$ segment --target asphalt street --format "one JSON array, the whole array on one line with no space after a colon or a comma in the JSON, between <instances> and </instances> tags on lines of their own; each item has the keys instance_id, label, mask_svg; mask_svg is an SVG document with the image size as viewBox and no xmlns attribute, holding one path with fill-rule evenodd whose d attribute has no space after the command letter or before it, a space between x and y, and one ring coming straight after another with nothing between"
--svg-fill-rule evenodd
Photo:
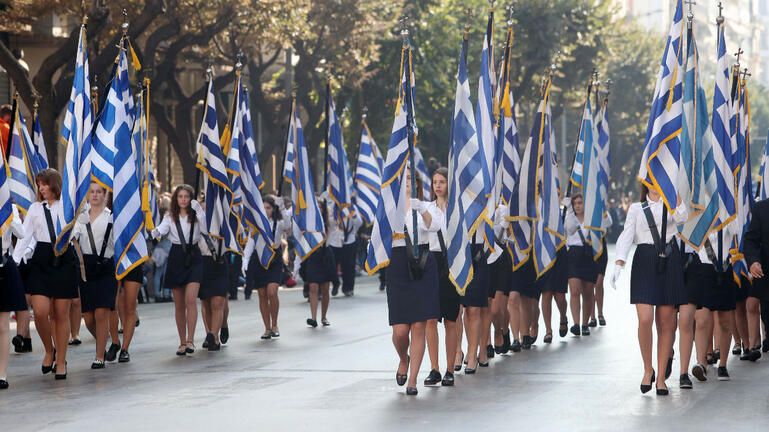
<instances>
[{"instance_id":1,"label":"asphalt street","mask_svg":"<svg viewBox=\"0 0 769 432\"><path fill-rule=\"evenodd\" d=\"M204 335L199 321L195 355L176 357L177 339L171 304L140 305L141 326L137 330L129 364L109 364L105 370L90 371L94 341L83 327L83 345L70 349L68 380L61 382L40 374L41 344L33 334L34 354L11 354L9 373L10 389L0 392L0 422L7 431L156 431L240 430L261 431L409 431L519 430L536 431L671 430L680 431L767 430L769 415L769 361L741 362L734 355L730 359L731 382L716 382L714 369L707 383L694 382L694 390L678 389L678 358L669 384L671 396L641 395L638 388L643 373L637 344L635 309L629 304L628 271L617 292L607 288L605 315L609 325L595 329L590 337L558 337L557 330L552 344L543 344L541 336L531 351L497 357L472 377L457 373L455 388L425 388L420 384L429 370L428 361L423 362L418 397L408 397L393 379L398 362L390 341L385 294L378 291L376 278L359 277L354 298L334 297L329 314L331 327L310 329L305 324L309 309L299 290L281 290L280 340L259 340L263 331L256 298L231 302L230 341L219 353L199 349Z\"/></svg>"}]
</instances>

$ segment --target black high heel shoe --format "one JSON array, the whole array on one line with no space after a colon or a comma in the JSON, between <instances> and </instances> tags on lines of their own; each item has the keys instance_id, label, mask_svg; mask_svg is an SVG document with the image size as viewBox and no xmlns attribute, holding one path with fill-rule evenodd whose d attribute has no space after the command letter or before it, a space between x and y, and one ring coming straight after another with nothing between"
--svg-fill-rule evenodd
<instances>
[{"instance_id":1,"label":"black high heel shoe","mask_svg":"<svg viewBox=\"0 0 769 432\"><path fill-rule=\"evenodd\" d=\"M410 356L407 356L407 363L406 374L399 374L396 370L396 382L398 386L402 386L406 384L407 378L408 369L410 364Z\"/></svg>"},{"instance_id":2,"label":"black high heel shoe","mask_svg":"<svg viewBox=\"0 0 769 432\"><path fill-rule=\"evenodd\" d=\"M67 362L65 362L65 372L62 374L56 373L55 376L55 380L66 380L67 378Z\"/></svg>"},{"instance_id":3,"label":"black high heel shoe","mask_svg":"<svg viewBox=\"0 0 769 432\"><path fill-rule=\"evenodd\" d=\"M669 390L667 387L663 388L656 387L656 395L659 396L665 396L669 395Z\"/></svg>"},{"instance_id":4,"label":"black high heel shoe","mask_svg":"<svg viewBox=\"0 0 769 432\"><path fill-rule=\"evenodd\" d=\"M416 396L418 393L418 391L416 387L407 387L406 391L406 395L412 396Z\"/></svg>"},{"instance_id":5,"label":"black high heel shoe","mask_svg":"<svg viewBox=\"0 0 769 432\"><path fill-rule=\"evenodd\" d=\"M457 372L461 371L465 356L463 352L461 355L460 363L454 365L454 371Z\"/></svg>"},{"instance_id":6,"label":"black high heel shoe","mask_svg":"<svg viewBox=\"0 0 769 432\"><path fill-rule=\"evenodd\" d=\"M56 354L56 350L54 349L52 357L52 361L51 365L48 366L44 365L41 366L41 370L43 375L50 373L54 370L55 366Z\"/></svg>"},{"instance_id":7,"label":"black high heel shoe","mask_svg":"<svg viewBox=\"0 0 769 432\"><path fill-rule=\"evenodd\" d=\"M652 388L652 384L655 382L656 376L655 371L653 370L649 385L647 385L642 383L640 386L640 390L642 394L648 393Z\"/></svg>"}]
</instances>

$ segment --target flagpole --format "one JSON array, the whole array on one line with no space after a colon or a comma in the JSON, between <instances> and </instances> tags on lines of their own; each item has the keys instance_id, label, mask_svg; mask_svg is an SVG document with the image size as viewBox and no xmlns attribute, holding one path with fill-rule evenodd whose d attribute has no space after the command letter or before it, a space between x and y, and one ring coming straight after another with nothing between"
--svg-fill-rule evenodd
<instances>
[{"instance_id":1,"label":"flagpole","mask_svg":"<svg viewBox=\"0 0 769 432\"><path fill-rule=\"evenodd\" d=\"M580 117L580 125L578 138L574 155L572 161L571 166L568 173L569 177L566 194L563 196L566 197L572 196L571 195L573 185L571 179L571 174L573 171L576 160L577 155L579 146L579 141L582 135L582 120ZM591 79L587 87L586 105L588 104L591 96L592 95L593 79ZM564 206L561 213L561 217L562 221L565 220L566 215L567 211L567 206ZM591 78L594 78L597 76L597 72L594 68Z\"/></svg>"},{"instance_id":2,"label":"flagpole","mask_svg":"<svg viewBox=\"0 0 769 432\"><path fill-rule=\"evenodd\" d=\"M286 158L288 149L288 143L291 131L291 121L293 120L294 114L296 94L296 87L294 87L291 93L290 106L290 110L288 119L288 123L286 127L285 139L284 141L286 144L283 149L283 154L281 160L281 168L278 175L278 179L276 193L277 191L277 197L282 197L282 189L284 180L284 176L283 172L285 169Z\"/></svg>"},{"instance_id":3,"label":"flagpole","mask_svg":"<svg viewBox=\"0 0 769 432\"><path fill-rule=\"evenodd\" d=\"M401 88L407 112L407 138L409 153L409 158L411 195L410 198L417 198L417 190L416 177L418 174L416 170L415 157L413 118L413 106L411 82L411 68L412 70L409 36L409 31L406 29L404 20L404 26L401 35L403 39L404 66L402 79L407 83L407 92ZM417 212L412 209L412 225L414 238L412 246L414 257L419 257L419 245Z\"/></svg>"},{"instance_id":4,"label":"flagpole","mask_svg":"<svg viewBox=\"0 0 769 432\"><path fill-rule=\"evenodd\" d=\"M10 154L13 141L13 135L15 124L15 120L17 115L18 105L18 99L19 95L17 91L13 95L12 106L11 119L9 125L9 129L8 142L6 143L5 156L5 160L8 161Z\"/></svg>"},{"instance_id":5,"label":"flagpole","mask_svg":"<svg viewBox=\"0 0 769 432\"><path fill-rule=\"evenodd\" d=\"M198 199L199 195L199 186L201 174L201 170L196 167L196 176L195 181L193 187L195 195L192 199ZM206 70L206 74L208 79L207 87L211 85L213 81L213 77L212 66L209 64ZM200 156L199 152L196 152L195 163L197 164ZM203 118L205 119L206 110L204 108ZM200 150L199 149L196 145L196 150Z\"/></svg>"},{"instance_id":6,"label":"flagpole","mask_svg":"<svg viewBox=\"0 0 769 432\"><path fill-rule=\"evenodd\" d=\"M354 186L355 182L355 178L357 174L358 163L360 155L361 147L362 142L359 139L359 144L354 160L353 183ZM368 110L367 106L363 106L363 111L361 124L361 128L366 130L368 134L369 131L366 122L367 114Z\"/></svg>"}]
</instances>

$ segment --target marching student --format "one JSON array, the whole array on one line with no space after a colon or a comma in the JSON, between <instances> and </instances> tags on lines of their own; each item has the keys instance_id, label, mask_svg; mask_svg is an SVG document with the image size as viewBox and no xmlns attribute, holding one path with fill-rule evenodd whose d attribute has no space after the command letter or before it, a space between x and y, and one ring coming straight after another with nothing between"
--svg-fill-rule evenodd
<instances>
[{"instance_id":1,"label":"marching student","mask_svg":"<svg viewBox=\"0 0 769 432\"><path fill-rule=\"evenodd\" d=\"M103 369L105 365L105 354L110 312L115 309L118 286L115 274L113 226L113 216L107 205L108 193L104 187L94 182L89 186L89 208L79 216L72 235L73 241L77 241L82 253L86 279L79 282L81 305L86 327L95 338L96 347L91 369Z\"/></svg>"},{"instance_id":2,"label":"marching student","mask_svg":"<svg viewBox=\"0 0 769 432\"><path fill-rule=\"evenodd\" d=\"M424 381L424 385L435 385L439 383L443 386L453 386L455 365L453 363L457 353L458 342L457 331L457 320L460 308L460 297L449 278L449 270L447 258L446 225L445 213L447 208L448 189L448 172L446 168L439 168L432 174L431 187L434 200L426 204L426 211L431 215L439 215L431 223L440 224L437 231L429 230L429 242L430 252L437 265L438 275L440 315L439 319L431 319L427 321L426 330L427 347L431 365L431 371ZM445 333L444 342L446 353L447 365L445 374L441 377L439 362L439 337L437 325L438 321L443 321Z\"/></svg>"},{"instance_id":3,"label":"marching student","mask_svg":"<svg viewBox=\"0 0 769 432\"><path fill-rule=\"evenodd\" d=\"M12 243L12 235L18 239L23 237L23 228L17 207L12 204L11 222L4 231L0 240L0 283L2 287L0 291L0 390L9 388L7 369L9 357L9 346L10 316L11 312L28 309L21 276L15 262L10 254Z\"/></svg>"},{"instance_id":4,"label":"marching student","mask_svg":"<svg viewBox=\"0 0 769 432\"><path fill-rule=\"evenodd\" d=\"M507 218L510 210L507 206L500 204L496 209L494 221L495 241L495 247L499 250L489 257L491 276L491 289L495 292L491 302L491 313L494 330L493 349L496 354L505 354L511 349L511 339L509 327L509 319L508 306L511 288L512 259L507 244L508 239L507 231L510 224Z\"/></svg>"},{"instance_id":5,"label":"marching student","mask_svg":"<svg viewBox=\"0 0 769 432\"><path fill-rule=\"evenodd\" d=\"M602 236L603 252L597 261L596 261L598 273L596 282L594 288L594 303L590 316L589 327L604 326L607 324L604 316L604 286L606 269L608 264L608 249L606 235ZM609 228L614 223L609 212L603 222L609 223L605 228Z\"/></svg>"},{"instance_id":6,"label":"marching student","mask_svg":"<svg viewBox=\"0 0 769 432\"><path fill-rule=\"evenodd\" d=\"M202 316L207 334L203 346L209 351L219 351L221 347L220 333L223 325L224 309L229 286L229 269L221 241L202 236L197 245L201 252L203 268L198 295L201 301Z\"/></svg>"},{"instance_id":7,"label":"marching student","mask_svg":"<svg viewBox=\"0 0 769 432\"><path fill-rule=\"evenodd\" d=\"M436 211L437 206L429 206L420 200L413 198L406 201L405 209L406 215L406 237L411 243L418 235L418 247L421 254L427 254L423 266L414 263L405 238L397 237L393 239L390 263L386 268L387 287L386 285L389 322L393 332L392 340L400 360L396 375L396 381L399 386L407 385L406 395L417 395L417 376L424 356L426 327L429 320L436 320L441 316L438 272L435 259L429 252L429 233L438 231L444 224L441 213ZM411 196L411 174L407 169L404 182L406 197ZM412 212L417 212L417 233L413 233L414 225L411 221Z\"/></svg>"},{"instance_id":8,"label":"marching student","mask_svg":"<svg viewBox=\"0 0 769 432\"><path fill-rule=\"evenodd\" d=\"M743 238L745 259L753 280L753 296L761 297L765 300L761 304L760 317L769 317L769 285L769 281L764 276L763 270L769 265L769 235L765 234L769 223L769 200L756 201L751 210L751 220ZM756 348L760 340L760 334L756 333L755 338L751 333L751 349L756 352L750 360L759 356ZM755 314L756 305L754 299L749 299L748 308L749 318ZM769 338L765 338L761 347L763 352L769 351ZM755 328L755 324L751 324L751 328ZM764 321L765 327L768 321ZM769 330L769 326L765 330Z\"/></svg>"},{"instance_id":9,"label":"marching student","mask_svg":"<svg viewBox=\"0 0 769 432\"><path fill-rule=\"evenodd\" d=\"M567 335L568 329L567 306L566 293L567 295L569 285L568 281L569 277L569 254L565 244L557 253L555 262L547 277L547 283L542 286L542 296L541 303L542 313L546 331L543 341L545 343L552 343L553 334L552 327L552 302L555 301L559 314L559 336L563 338Z\"/></svg>"},{"instance_id":10,"label":"marching student","mask_svg":"<svg viewBox=\"0 0 769 432\"><path fill-rule=\"evenodd\" d=\"M688 215L688 209L684 203L679 203L674 213L663 220L663 202L659 193L641 185L641 199L630 206L623 230L617 242L617 257L610 284L616 288L616 284L627 260L632 244L636 245L631 272L630 302L636 306L638 318L638 337L644 368L644 373L640 388L642 394L650 391L656 379L656 395L667 395L669 391L665 383L665 370L672 355L672 347L676 326L676 307L687 302L683 274L682 255L679 251L678 242L674 240L677 233L677 226L686 222ZM652 324L656 321L657 334L657 363L660 374L656 375L652 363Z\"/></svg>"},{"instance_id":11,"label":"marching student","mask_svg":"<svg viewBox=\"0 0 769 432\"><path fill-rule=\"evenodd\" d=\"M351 209L349 218L346 220L334 220L333 209L331 202L329 200L329 220L334 222L329 223L327 243L334 255L336 264L341 268L342 278L341 286L343 294L348 297L354 295L355 276L356 270L357 238L358 231L362 225L363 221L359 213ZM340 285L338 276L333 281L332 295L336 296Z\"/></svg>"},{"instance_id":12,"label":"marching student","mask_svg":"<svg viewBox=\"0 0 769 432\"><path fill-rule=\"evenodd\" d=\"M202 235L207 235L205 223L205 213L198 201L193 199L194 191L191 186L184 184L176 187L173 194L169 211L158 226L152 232L152 237L156 239L168 236L172 244L168 259L168 264L165 276L164 286L172 289L175 309L175 319L180 343L176 353L179 357L195 352L194 335L197 319L197 298L202 278L203 263L199 243Z\"/></svg>"},{"instance_id":13,"label":"marching student","mask_svg":"<svg viewBox=\"0 0 769 432\"><path fill-rule=\"evenodd\" d=\"M275 254L267 269L261 266L258 254L254 254L256 243L251 235L244 249L243 272L246 276L246 288L257 290L259 301L259 307L265 328L264 334L260 337L265 340L281 337L277 322L280 304L279 305L278 290L281 282L283 270L283 255L282 240L285 235L290 232L291 224L290 208L283 212L278 205L275 197L268 195L263 197L263 203L266 217L270 218L274 242L271 246Z\"/></svg>"},{"instance_id":14,"label":"marching student","mask_svg":"<svg viewBox=\"0 0 769 432\"><path fill-rule=\"evenodd\" d=\"M582 193L578 193L571 196L571 211L568 211L564 222L567 235L568 259L568 273L570 296L570 307L574 324L570 330L573 335L580 336L580 329L582 336L589 336L590 332L588 324L594 300L593 295L598 272L597 265L593 259L593 249L589 242L590 232L584 228L584 202Z\"/></svg>"},{"instance_id":15,"label":"marching student","mask_svg":"<svg viewBox=\"0 0 769 432\"><path fill-rule=\"evenodd\" d=\"M14 253L14 261L18 264L31 248L32 256L28 262L29 274L25 283L27 291L31 296L36 328L43 344L45 351L41 369L43 374L54 372L57 380L67 379L67 348L69 333L69 312L72 300L78 297L78 261L73 247L67 247L66 251L59 256L55 256L53 245L57 237L53 220L64 221L63 206L60 200L62 180L61 175L53 169L44 169L38 173L35 179L38 188L37 201L30 206L23 224L24 236L17 244Z\"/></svg>"},{"instance_id":16,"label":"marching student","mask_svg":"<svg viewBox=\"0 0 769 432\"><path fill-rule=\"evenodd\" d=\"M520 349L529 350L536 341L537 337L539 311L538 304L542 291L542 287L546 285L549 272L539 279L537 276L533 257L529 256L524 263L511 273L511 293L509 302L511 325L514 334L520 333ZM516 330L512 322L516 314L518 318L518 330ZM518 311L513 311L512 307L516 300L519 304ZM514 340L512 347L514 352L518 349L517 345Z\"/></svg>"},{"instance_id":17,"label":"marching student","mask_svg":"<svg viewBox=\"0 0 769 432\"><path fill-rule=\"evenodd\" d=\"M321 306L321 324L325 327L330 326L330 322L327 318L327 314L330 301L330 285L337 277L336 264L333 253L325 240L314 253L301 262L300 269L300 274L304 282L308 288L308 295L310 307L311 317L306 320L307 325L313 328L318 327L317 314L317 308L320 300ZM324 216L323 219L326 230L326 239L328 236L328 212L322 212L329 207L324 203L328 200L328 193L324 191L318 199L324 201L318 207Z\"/></svg>"},{"instance_id":18,"label":"marching student","mask_svg":"<svg viewBox=\"0 0 769 432\"><path fill-rule=\"evenodd\" d=\"M484 246L483 233L476 233L471 240L471 251L473 271L473 278L466 290L465 295L461 297L460 302L464 308L463 316L465 335L467 339L467 360L464 374L474 374L479 366L488 367L488 353L486 346L482 346L484 307L488 312L489 302L490 271Z\"/></svg>"}]
</instances>

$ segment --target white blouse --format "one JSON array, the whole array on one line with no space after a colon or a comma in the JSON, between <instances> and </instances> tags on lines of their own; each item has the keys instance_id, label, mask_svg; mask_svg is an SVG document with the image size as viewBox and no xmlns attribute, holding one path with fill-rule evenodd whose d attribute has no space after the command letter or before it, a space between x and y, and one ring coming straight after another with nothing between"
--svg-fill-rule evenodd
<instances>
[{"instance_id":1,"label":"white blouse","mask_svg":"<svg viewBox=\"0 0 769 432\"><path fill-rule=\"evenodd\" d=\"M153 230L151 234L154 239L158 239L167 235L173 245L180 245L181 241L175 223L169 211L164 216L160 224ZM196 222L194 225L194 230L192 240L193 245L201 240L201 234L207 235L205 212L197 200L192 200L190 207L196 212ZM189 243L190 228L191 224L188 220L188 217L180 218L180 224L184 237L184 241Z\"/></svg>"},{"instance_id":2,"label":"white blouse","mask_svg":"<svg viewBox=\"0 0 769 432\"><path fill-rule=\"evenodd\" d=\"M639 245L642 244L654 244L653 238L640 202L634 202L629 208L623 231L618 238L616 245L616 260L627 261L627 257L633 244ZM675 237L678 232L677 225L681 225L685 223L688 217L688 209L684 203L680 203L671 218L669 215L665 238L666 243ZM663 203L661 199L656 202L649 201L649 206L658 231L661 230Z\"/></svg>"},{"instance_id":3,"label":"white blouse","mask_svg":"<svg viewBox=\"0 0 769 432\"><path fill-rule=\"evenodd\" d=\"M424 219L421 215L417 214L418 244L421 245L428 245L431 232L436 233L441 227L445 225L445 218L442 212L437 212L428 205L425 211L430 213L432 219L431 224L429 227L425 225ZM407 232L412 242L414 241L414 237L412 215L413 211L409 208L406 213L405 222ZM392 245L394 247L399 247L406 246L405 238L394 238Z\"/></svg>"},{"instance_id":4,"label":"white blouse","mask_svg":"<svg viewBox=\"0 0 769 432\"><path fill-rule=\"evenodd\" d=\"M437 201L432 201L427 204L427 209L430 214L440 214L442 217L442 223L438 230L429 232L429 250L433 252L442 252L442 250L438 234L441 233L448 249L447 223L446 214L437 204Z\"/></svg>"},{"instance_id":5,"label":"white blouse","mask_svg":"<svg viewBox=\"0 0 769 432\"><path fill-rule=\"evenodd\" d=\"M356 211L351 221L348 221L348 231L346 236L345 231L343 226L334 221L332 206L329 206L328 213L328 227L327 244L332 247L340 248L344 245L348 245L353 243L356 241L359 228L362 226L363 222L359 214Z\"/></svg>"},{"instance_id":6,"label":"white blouse","mask_svg":"<svg viewBox=\"0 0 769 432\"><path fill-rule=\"evenodd\" d=\"M509 229L510 222L507 218L509 215L509 207L500 204L495 211L494 220L494 225L493 227L495 236L494 245L494 252L487 258L487 263L491 264L497 261L504 251L506 247L507 240L509 237ZM496 242L501 243L506 246L502 246Z\"/></svg>"},{"instance_id":7,"label":"white blouse","mask_svg":"<svg viewBox=\"0 0 769 432\"><path fill-rule=\"evenodd\" d=\"M0 256L10 252L12 245L12 235L20 239L22 238L24 234L22 221L21 221L17 207L14 203L12 206L12 218L10 226L4 232L2 236L2 250L0 250Z\"/></svg>"},{"instance_id":8,"label":"white blouse","mask_svg":"<svg viewBox=\"0 0 769 432\"><path fill-rule=\"evenodd\" d=\"M723 237L721 252L721 256L724 264L728 264L730 261L730 253L729 249L730 245L730 237L725 230ZM696 252L702 264L713 264L707 252L707 250L704 245ZM710 233L708 238L712 249L716 257L718 253L718 236L717 232ZM688 253L694 253L693 248L686 243L685 251Z\"/></svg>"},{"instance_id":9,"label":"white blouse","mask_svg":"<svg viewBox=\"0 0 769 432\"><path fill-rule=\"evenodd\" d=\"M88 211L83 212L78 218L75 226L73 230L72 238L79 241L81 250L84 255L99 255L101 251L108 224L113 223L113 218L110 209L105 207L95 220L91 221L90 216ZM114 256L114 225L108 240L107 247L105 251L104 258L109 258ZM97 250L92 250L88 232L86 225L90 221L94 244Z\"/></svg>"},{"instance_id":10,"label":"white blouse","mask_svg":"<svg viewBox=\"0 0 769 432\"><path fill-rule=\"evenodd\" d=\"M574 212L570 210L567 214L564 223L567 236L567 247L583 246L582 238L580 237L579 232L581 231L586 241L589 241L590 237L590 230L586 229L583 224L579 221ZM611 226L612 222L611 216L607 213L602 219L601 228L605 229Z\"/></svg>"},{"instance_id":11,"label":"white blouse","mask_svg":"<svg viewBox=\"0 0 769 432\"><path fill-rule=\"evenodd\" d=\"M282 219L273 225L274 221L269 224L273 227L273 234L275 242L272 244L273 250L278 251L282 244L281 242L284 236L291 229L291 217L290 212L285 212ZM243 268L246 269L256 246L254 236L249 236L243 252Z\"/></svg>"},{"instance_id":12,"label":"white blouse","mask_svg":"<svg viewBox=\"0 0 769 432\"><path fill-rule=\"evenodd\" d=\"M13 258L16 263L20 263L22 258L26 256L30 256L38 243L54 243L56 239L51 239L49 232L44 210L44 206L49 208L55 231L58 219L63 227L63 205L59 199L52 204L37 202L32 203L28 210L23 223L23 235L17 243L13 254Z\"/></svg>"}]
</instances>

